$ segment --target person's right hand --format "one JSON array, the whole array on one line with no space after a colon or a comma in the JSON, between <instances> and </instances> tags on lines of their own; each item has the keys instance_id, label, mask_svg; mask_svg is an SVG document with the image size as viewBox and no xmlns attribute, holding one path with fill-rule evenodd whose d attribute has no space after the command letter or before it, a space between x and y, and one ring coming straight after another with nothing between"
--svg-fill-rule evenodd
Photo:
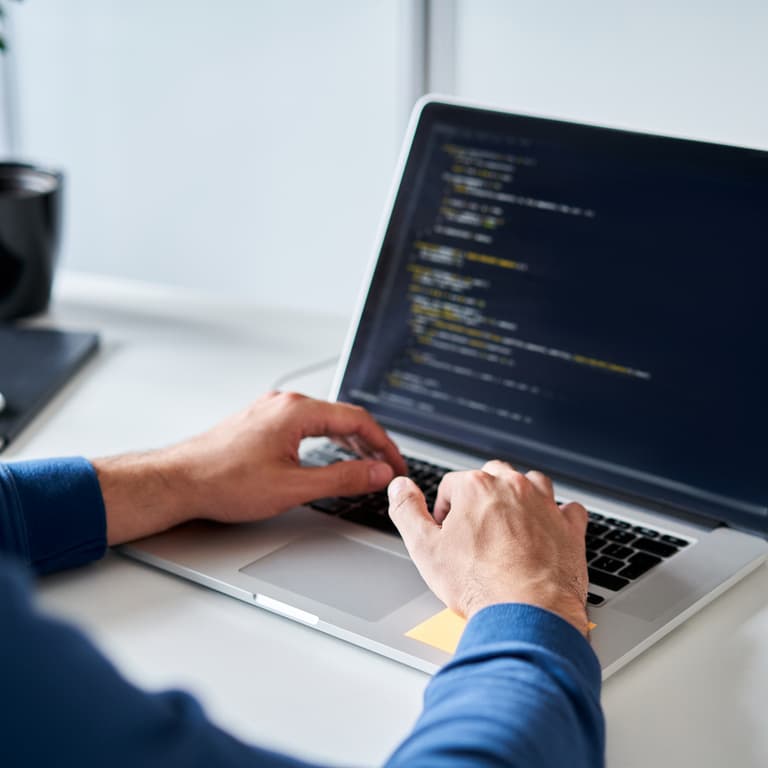
<instances>
[{"instance_id":1,"label":"person's right hand","mask_svg":"<svg viewBox=\"0 0 768 768\"><path fill-rule=\"evenodd\" d=\"M523 475L504 462L490 461L481 470L447 473L440 486L432 517L429 512L423 495L413 481L399 476L389 484L390 515L420 573L433 592L450 608L467 619L487 605L511 602L526 603L547 609L559 615L586 635L588 624L585 606L588 582L585 552L586 509L576 502L557 506L551 481L541 473L531 472Z\"/></svg>"}]
</instances>

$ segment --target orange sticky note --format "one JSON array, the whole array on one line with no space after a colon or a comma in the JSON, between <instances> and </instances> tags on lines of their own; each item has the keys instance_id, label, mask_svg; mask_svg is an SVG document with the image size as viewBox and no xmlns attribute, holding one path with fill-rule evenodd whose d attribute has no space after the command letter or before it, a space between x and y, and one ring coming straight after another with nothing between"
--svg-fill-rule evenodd
<instances>
[{"instance_id":1,"label":"orange sticky note","mask_svg":"<svg viewBox=\"0 0 768 768\"><path fill-rule=\"evenodd\" d=\"M449 653L454 653L466 624L466 620L462 618L449 609L446 608L408 631L405 636L419 641Z\"/></svg>"},{"instance_id":2,"label":"orange sticky note","mask_svg":"<svg viewBox=\"0 0 768 768\"><path fill-rule=\"evenodd\" d=\"M467 621L446 608L408 631L405 636L414 639L451 654L455 652ZM594 630L597 625L589 621L588 631Z\"/></svg>"}]
</instances>

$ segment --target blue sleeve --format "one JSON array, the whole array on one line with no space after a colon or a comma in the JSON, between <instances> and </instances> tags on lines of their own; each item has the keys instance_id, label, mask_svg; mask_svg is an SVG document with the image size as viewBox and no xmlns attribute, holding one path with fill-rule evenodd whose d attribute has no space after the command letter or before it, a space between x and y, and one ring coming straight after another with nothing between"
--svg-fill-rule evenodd
<instances>
[{"instance_id":1,"label":"blue sleeve","mask_svg":"<svg viewBox=\"0 0 768 768\"><path fill-rule=\"evenodd\" d=\"M70 764L88 768L108 762L111 766L261 766L271 768L307 765L291 758L244 745L211 724L193 699L181 692L148 694L127 683L80 633L60 622L42 617L32 607L21 577L2 555L20 557L40 573L75 566L100 557L106 548L106 525L103 501L94 469L84 459L64 459L0 465L0 678L4 683L0 706L3 737L0 741L0 765L45 765ZM573 627L551 613L529 606L510 604L485 608L468 625L454 659L435 676L426 690L424 710L413 731L389 760L388 766L524 766L528 768L598 766L603 765L604 727L599 701L600 667L588 643Z\"/></svg>"},{"instance_id":2,"label":"blue sleeve","mask_svg":"<svg viewBox=\"0 0 768 768\"><path fill-rule=\"evenodd\" d=\"M31 566L39 574L77 566L102 557L106 548L106 517L101 491L95 471L89 462L81 458L67 458L0 464L0 554L14 556Z\"/></svg>"},{"instance_id":3,"label":"blue sleeve","mask_svg":"<svg viewBox=\"0 0 768 768\"><path fill-rule=\"evenodd\" d=\"M212 724L194 699L180 691L148 694L129 684L82 634L64 623L44 617L33 608L21 570L0 559L0 678L3 687L0 702L0 766L76 766L80 768L230 768L251 766L263 768L298 768L306 763L245 745Z\"/></svg>"},{"instance_id":4,"label":"blue sleeve","mask_svg":"<svg viewBox=\"0 0 768 768\"><path fill-rule=\"evenodd\" d=\"M389 768L456 765L552 768L595 768L604 765L604 723L600 702L601 672L597 658L583 635L557 615L532 606L508 603L483 609L469 622L453 660L437 673L426 690L423 712L412 733L387 762Z\"/></svg>"},{"instance_id":5,"label":"blue sleeve","mask_svg":"<svg viewBox=\"0 0 768 768\"><path fill-rule=\"evenodd\" d=\"M181 691L148 694L128 683L76 629L40 615L32 608L21 573L0 560L0 613L4 622L0 638L0 677L3 681L3 695L0 699L0 765L72 765L89 768L110 764L110 768L211 768L300 768L307 763L244 744L210 723L195 700ZM470 622L455 659L436 675L426 691L424 711L411 734L388 762L388 766L455 766L596 767L603 764L603 727L599 699L600 669L586 641L564 621L537 608L506 604L484 610Z\"/></svg>"}]
</instances>

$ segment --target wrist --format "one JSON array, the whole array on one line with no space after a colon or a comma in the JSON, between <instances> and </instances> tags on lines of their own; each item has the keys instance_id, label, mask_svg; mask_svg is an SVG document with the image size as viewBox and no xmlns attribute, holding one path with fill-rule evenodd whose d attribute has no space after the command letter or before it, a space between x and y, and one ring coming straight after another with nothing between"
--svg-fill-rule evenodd
<instances>
[{"instance_id":1,"label":"wrist","mask_svg":"<svg viewBox=\"0 0 768 768\"><path fill-rule=\"evenodd\" d=\"M498 588L473 592L465 599L461 612L468 620L482 609L494 605L506 603L517 603L531 605L554 613L572 625L584 636L588 635L589 622L585 605L575 593L547 585L542 585L534 588L511 587L506 589Z\"/></svg>"},{"instance_id":2,"label":"wrist","mask_svg":"<svg viewBox=\"0 0 768 768\"><path fill-rule=\"evenodd\" d=\"M194 516L189 484L185 482L182 469L173 459L172 451L161 450L152 452L132 454L98 459L91 461L97 475L106 511L108 544L112 545L154 534L175 526Z\"/></svg>"}]
</instances>

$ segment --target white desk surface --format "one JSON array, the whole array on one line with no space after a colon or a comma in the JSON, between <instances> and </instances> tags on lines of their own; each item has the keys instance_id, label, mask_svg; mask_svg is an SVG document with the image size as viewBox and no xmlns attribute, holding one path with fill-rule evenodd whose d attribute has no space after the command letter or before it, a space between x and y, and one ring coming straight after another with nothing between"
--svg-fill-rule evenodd
<instances>
[{"instance_id":1,"label":"white desk surface","mask_svg":"<svg viewBox=\"0 0 768 768\"><path fill-rule=\"evenodd\" d=\"M98 564L43 579L39 589L43 606L78 623L128 678L147 688L182 687L197 695L215 721L244 740L336 765L380 764L409 729L420 710L426 675L245 604L111 554ZM163 445L199 431L263 393L280 374L339 353L346 329L345 318L237 306L134 283L65 274L58 280L50 322L63 328L100 330L104 344L98 357L67 387L2 458L6 459L78 454L93 456ZM608 733L608 765L612 768L660 766L768 766L768 568L763 566L605 683L603 697ZM298 381L309 394L324 395L330 371Z\"/></svg>"}]
</instances>

